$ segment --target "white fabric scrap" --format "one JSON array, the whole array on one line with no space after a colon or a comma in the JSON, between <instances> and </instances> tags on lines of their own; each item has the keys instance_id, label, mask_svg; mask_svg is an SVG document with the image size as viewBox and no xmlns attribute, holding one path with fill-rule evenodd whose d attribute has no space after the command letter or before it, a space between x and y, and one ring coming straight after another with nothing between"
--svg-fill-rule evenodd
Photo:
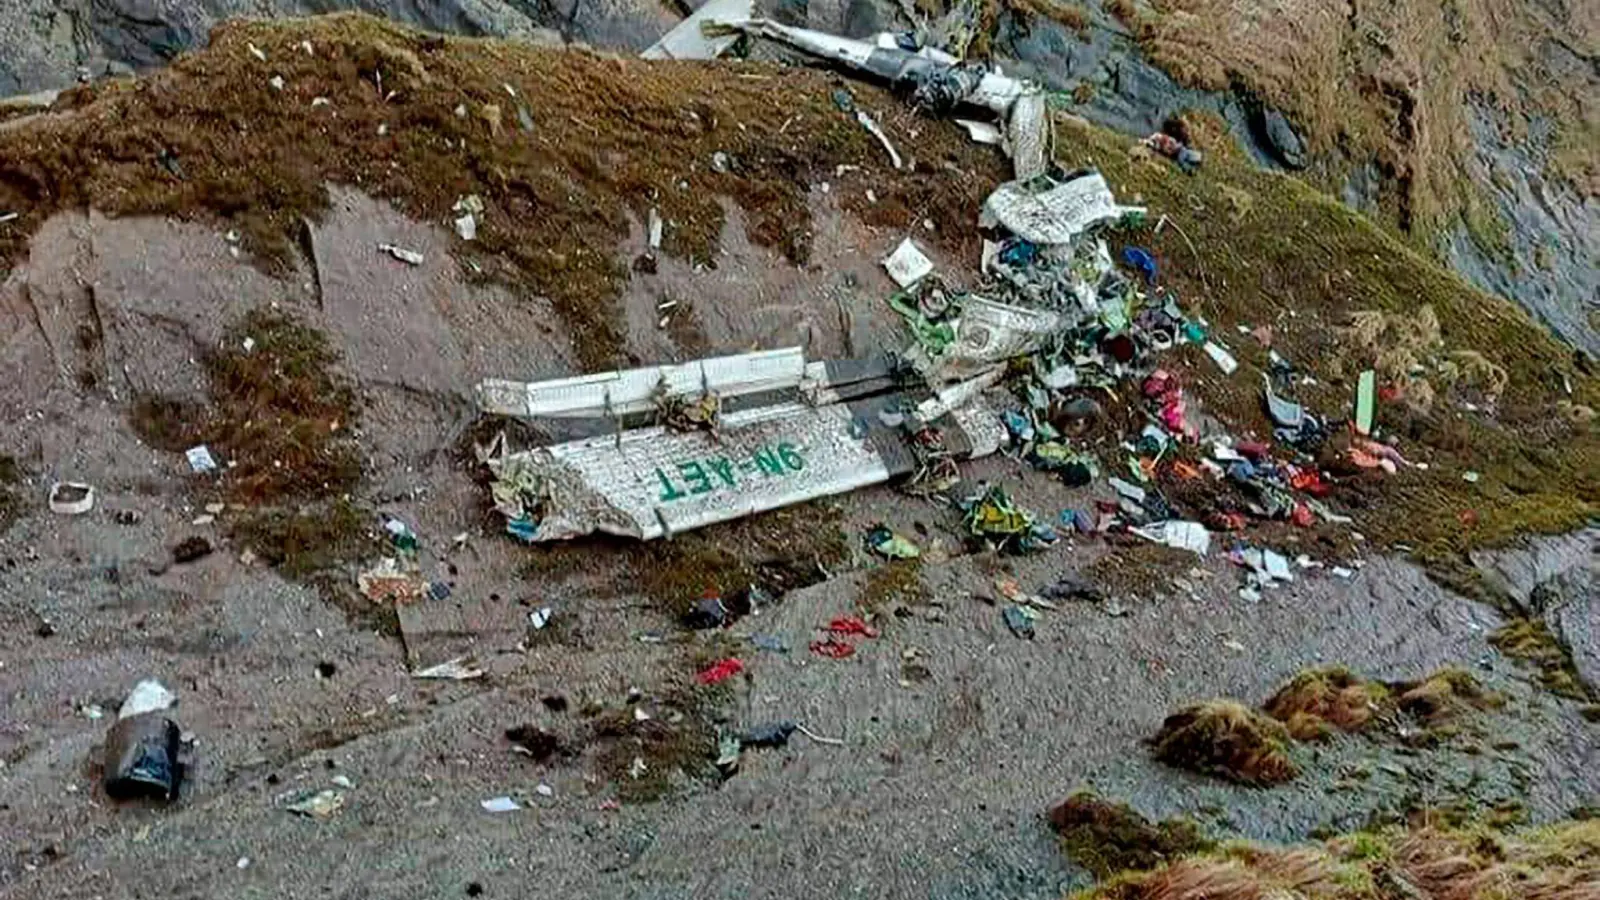
<instances>
[{"instance_id":1,"label":"white fabric scrap","mask_svg":"<svg viewBox=\"0 0 1600 900\"><path fill-rule=\"evenodd\" d=\"M1179 520L1170 520L1151 526L1131 529L1132 532L1152 541L1164 544L1175 549L1187 550L1203 557L1209 551L1210 535L1204 525L1198 522Z\"/></svg>"}]
</instances>

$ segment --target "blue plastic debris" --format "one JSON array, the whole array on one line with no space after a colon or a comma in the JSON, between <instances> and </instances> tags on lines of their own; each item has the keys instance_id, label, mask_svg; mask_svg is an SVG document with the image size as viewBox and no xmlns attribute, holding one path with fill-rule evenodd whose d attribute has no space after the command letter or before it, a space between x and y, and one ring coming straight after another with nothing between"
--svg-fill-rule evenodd
<instances>
[{"instance_id":1,"label":"blue plastic debris","mask_svg":"<svg viewBox=\"0 0 1600 900\"><path fill-rule=\"evenodd\" d=\"M525 543L531 544L535 542L538 530L538 524L532 520L525 517L507 520L506 530L511 536Z\"/></svg>"},{"instance_id":2,"label":"blue plastic debris","mask_svg":"<svg viewBox=\"0 0 1600 900\"><path fill-rule=\"evenodd\" d=\"M1152 284L1156 281L1158 269L1157 262L1150 252L1142 248L1131 246L1124 248L1122 255L1123 263L1140 271L1143 275L1147 283Z\"/></svg>"},{"instance_id":3,"label":"blue plastic debris","mask_svg":"<svg viewBox=\"0 0 1600 900\"><path fill-rule=\"evenodd\" d=\"M1008 266L1021 267L1032 265L1037 258L1038 250L1037 246L1029 241L1021 239L1015 239L1007 242L1001 250L999 257L1001 262Z\"/></svg>"},{"instance_id":4,"label":"blue plastic debris","mask_svg":"<svg viewBox=\"0 0 1600 900\"><path fill-rule=\"evenodd\" d=\"M1015 410L1008 410L1003 413L1003 420L1007 429L1018 444L1025 444L1031 442L1036 436L1034 425L1026 414Z\"/></svg>"},{"instance_id":5,"label":"blue plastic debris","mask_svg":"<svg viewBox=\"0 0 1600 900\"><path fill-rule=\"evenodd\" d=\"M771 652L782 653L789 653L789 646L779 637L771 635L758 635L750 635L750 642L759 649Z\"/></svg>"}]
</instances>

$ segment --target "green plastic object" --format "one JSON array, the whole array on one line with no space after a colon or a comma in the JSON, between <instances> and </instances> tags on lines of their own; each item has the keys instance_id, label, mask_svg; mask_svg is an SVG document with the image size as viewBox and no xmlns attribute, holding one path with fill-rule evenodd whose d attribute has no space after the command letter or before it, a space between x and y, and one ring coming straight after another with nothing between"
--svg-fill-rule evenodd
<instances>
[{"instance_id":1,"label":"green plastic object","mask_svg":"<svg viewBox=\"0 0 1600 900\"><path fill-rule=\"evenodd\" d=\"M1370 435L1374 424L1376 393L1375 371L1367 370L1360 373L1357 390L1355 423L1357 431L1363 435Z\"/></svg>"}]
</instances>

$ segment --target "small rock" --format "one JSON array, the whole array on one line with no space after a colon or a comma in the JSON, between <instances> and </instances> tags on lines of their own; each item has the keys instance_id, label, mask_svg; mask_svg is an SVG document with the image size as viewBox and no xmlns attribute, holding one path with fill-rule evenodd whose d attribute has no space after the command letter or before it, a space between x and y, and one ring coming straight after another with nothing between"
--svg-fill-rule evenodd
<instances>
[{"instance_id":1,"label":"small rock","mask_svg":"<svg viewBox=\"0 0 1600 900\"><path fill-rule=\"evenodd\" d=\"M199 536L192 536L182 541L173 548L172 556L175 563L182 564L192 562L210 555L213 551L212 545L206 538Z\"/></svg>"}]
</instances>

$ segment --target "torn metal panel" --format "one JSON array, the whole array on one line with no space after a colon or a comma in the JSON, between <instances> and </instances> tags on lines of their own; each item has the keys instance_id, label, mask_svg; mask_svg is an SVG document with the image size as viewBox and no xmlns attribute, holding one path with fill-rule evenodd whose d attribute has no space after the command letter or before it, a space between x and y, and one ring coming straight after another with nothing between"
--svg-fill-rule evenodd
<instances>
[{"instance_id":1,"label":"torn metal panel","mask_svg":"<svg viewBox=\"0 0 1600 900\"><path fill-rule=\"evenodd\" d=\"M1033 309L999 303L970 295L962 303L960 316L955 323L955 339L940 355L932 356L920 345L912 347L906 355L931 384L938 385L975 378L986 373L998 363L1039 350L1044 340L1076 324L1076 320L1056 311Z\"/></svg>"},{"instance_id":2,"label":"torn metal panel","mask_svg":"<svg viewBox=\"0 0 1600 900\"><path fill-rule=\"evenodd\" d=\"M1143 210L1118 205L1103 176L1098 173L1090 173L1041 191L1032 190L1019 180L1000 185L986 200L980 217L980 225L986 228L1002 225L1013 234L1035 244L1054 245L1069 243L1094 224L1116 219L1127 213Z\"/></svg>"},{"instance_id":3,"label":"torn metal panel","mask_svg":"<svg viewBox=\"0 0 1600 900\"><path fill-rule=\"evenodd\" d=\"M709 0L640 54L641 58L652 60L707 60L716 58L728 50L739 37L737 33L708 36L702 28L706 23L740 21L750 18L755 10L753 0Z\"/></svg>"},{"instance_id":4,"label":"torn metal panel","mask_svg":"<svg viewBox=\"0 0 1600 900\"><path fill-rule=\"evenodd\" d=\"M607 372L533 383L489 379L478 384L479 405L485 412L516 417L587 417L618 416L654 410L659 396L699 396L709 393L722 399L802 386L808 371L802 348L790 348L699 360L691 363Z\"/></svg>"},{"instance_id":5,"label":"torn metal panel","mask_svg":"<svg viewBox=\"0 0 1600 900\"><path fill-rule=\"evenodd\" d=\"M888 40L866 41L851 39L762 19L735 20L731 17L717 21L726 30L733 30L774 41L807 54L887 81L893 87L912 90L912 103L922 112L938 115L948 114L963 106L986 109L1001 117L1005 125L1005 149L1014 161L1016 179L1027 180L1045 172L1051 133L1047 99L1041 87L1031 82L1006 76L987 64L961 62L929 46L912 52L899 47L891 35Z\"/></svg>"},{"instance_id":6,"label":"torn metal panel","mask_svg":"<svg viewBox=\"0 0 1600 900\"><path fill-rule=\"evenodd\" d=\"M908 397L889 395L864 401L821 405L783 404L726 414L716 435L650 428L541 448L503 458L497 465L515 462L538 471L545 488L542 516L529 535L533 541L559 540L600 532L649 540L879 483L914 470L915 460L899 439L865 413L863 403L911 405ZM968 458L996 452L1005 436L997 416L981 402L973 402L941 422L949 445Z\"/></svg>"}]
</instances>

